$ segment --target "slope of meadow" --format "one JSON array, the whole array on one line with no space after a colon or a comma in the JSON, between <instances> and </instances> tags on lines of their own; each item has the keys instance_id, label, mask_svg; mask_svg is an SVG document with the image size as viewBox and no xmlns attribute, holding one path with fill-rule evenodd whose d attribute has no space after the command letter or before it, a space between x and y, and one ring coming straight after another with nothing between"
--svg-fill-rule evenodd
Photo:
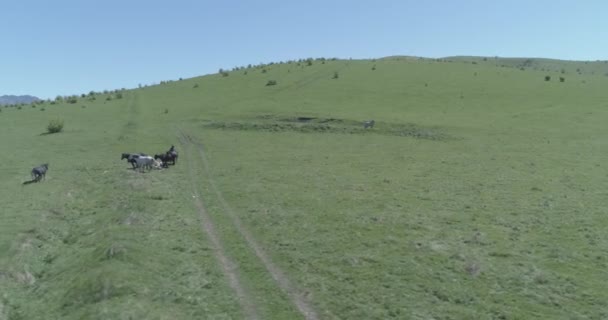
<instances>
[{"instance_id":1,"label":"slope of meadow","mask_svg":"<svg viewBox=\"0 0 608 320\"><path fill-rule=\"evenodd\" d=\"M606 275L608 239L605 200L608 103L604 88L608 85L601 63L584 64L590 69L579 73L567 62L554 62L559 71L547 82L544 70L499 67L489 58L470 62L394 57L376 60L317 60L265 65L130 90L71 101L10 108L0 111L0 138L5 151L0 176L2 211L0 229L0 319L240 319L315 319L600 319L608 317L608 298L602 282ZM160 153L174 143L180 154L176 167L139 174L118 158L122 152ZM49 161L50 170L45 182L24 185L31 167ZM44 135L46 123L55 117L65 120L65 132ZM375 128L364 130L360 121L375 119ZM221 245L219 250L208 228L211 221ZM236 277L227 276L225 260ZM306 315L303 303L315 311Z\"/></svg>"}]
</instances>

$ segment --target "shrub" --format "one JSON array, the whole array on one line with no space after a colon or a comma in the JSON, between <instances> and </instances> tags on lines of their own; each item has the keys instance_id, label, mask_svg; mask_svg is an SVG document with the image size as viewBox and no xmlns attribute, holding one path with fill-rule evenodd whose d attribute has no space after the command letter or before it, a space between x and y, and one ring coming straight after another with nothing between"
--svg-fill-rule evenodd
<instances>
[{"instance_id":1,"label":"shrub","mask_svg":"<svg viewBox=\"0 0 608 320\"><path fill-rule=\"evenodd\" d=\"M78 102L78 100L76 96L72 96L67 99L67 103L74 104Z\"/></svg>"},{"instance_id":2,"label":"shrub","mask_svg":"<svg viewBox=\"0 0 608 320\"><path fill-rule=\"evenodd\" d=\"M22 109L22 106L18 106L17 109L20 110Z\"/></svg>"},{"instance_id":3,"label":"shrub","mask_svg":"<svg viewBox=\"0 0 608 320\"><path fill-rule=\"evenodd\" d=\"M372 65L374 66L370 69L373 71L377 70L376 69L376 65Z\"/></svg>"},{"instance_id":4,"label":"shrub","mask_svg":"<svg viewBox=\"0 0 608 320\"><path fill-rule=\"evenodd\" d=\"M168 114L169 112L169 111L166 107L164 110L164 114Z\"/></svg>"},{"instance_id":5,"label":"shrub","mask_svg":"<svg viewBox=\"0 0 608 320\"><path fill-rule=\"evenodd\" d=\"M42 109L38 109L41 111L45 111L45 108L40 108Z\"/></svg>"},{"instance_id":6,"label":"shrub","mask_svg":"<svg viewBox=\"0 0 608 320\"><path fill-rule=\"evenodd\" d=\"M47 132L51 134L53 133L57 133L62 131L64 126L64 121L60 119L56 119L50 121L47 127Z\"/></svg>"},{"instance_id":7,"label":"shrub","mask_svg":"<svg viewBox=\"0 0 608 320\"><path fill-rule=\"evenodd\" d=\"M123 98L123 94L121 93L117 93L116 95L116 99L122 99Z\"/></svg>"},{"instance_id":8,"label":"shrub","mask_svg":"<svg viewBox=\"0 0 608 320\"><path fill-rule=\"evenodd\" d=\"M551 77L547 75L546 77L545 75L545 81L550 81L551 79Z\"/></svg>"},{"instance_id":9,"label":"shrub","mask_svg":"<svg viewBox=\"0 0 608 320\"><path fill-rule=\"evenodd\" d=\"M197 83L195 84L194 84L193 88L198 88L199 86L199 84Z\"/></svg>"},{"instance_id":10,"label":"shrub","mask_svg":"<svg viewBox=\"0 0 608 320\"><path fill-rule=\"evenodd\" d=\"M561 77L559 78L560 82L565 82L565 78L563 77Z\"/></svg>"},{"instance_id":11,"label":"shrub","mask_svg":"<svg viewBox=\"0 0 608 320\"><path fill-rule=\"evenodd\" d=\"M333 75L332 79L338 79L339 78L339 74L336 70Z\"/></svg>"},{"instance_id":12,"label":"shrub","mask_svg":"<svg viewBox=\"0 0 608 320\"><path fill-rule=\"evenodd\" d=\"M277 81L273 80L269 80L266 84L266 86L273 86L277 84Z\"/></svg>"}]
</instances>

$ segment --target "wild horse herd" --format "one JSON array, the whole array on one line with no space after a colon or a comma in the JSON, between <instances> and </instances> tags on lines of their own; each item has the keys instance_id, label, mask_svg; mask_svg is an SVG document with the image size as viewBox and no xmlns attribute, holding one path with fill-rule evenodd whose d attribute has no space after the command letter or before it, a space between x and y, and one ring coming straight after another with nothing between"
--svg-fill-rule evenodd
<instances>
[{"instance_id":1,"label":"wild horse herd","mask_svg":"<svg viewBox=\"0 0 608 320\"><path fill-rule=\"evenodd\" d=\"M164 153L159 154L155 154L154 157L148 155L144 153L123 153L121 156L121 160L125 159L132 164L132 168L140 171L155 169L168 168L168 164L175 165L178 157L178 154L173 144L170 149Z\"/></svg>"},{"instance_id":2,"label":"wild horse herd","mask_svg":"<svg viewBox=\"0 0 608 320\"><path fill-rule=\"evenodd\" d=\"M174 165L177 163L178 153L173 145L172 145L170 149L164 153L156 154L153 157L143 153L122 153L121 160L125 159L132 164L133 170L137 169L141 172L146 170L168 168L169 164ZM43 181L49 168L49 164L45 163L32 169L31 174L32 180L24 182L24 184Z\"/></svg>"}]
</instances>

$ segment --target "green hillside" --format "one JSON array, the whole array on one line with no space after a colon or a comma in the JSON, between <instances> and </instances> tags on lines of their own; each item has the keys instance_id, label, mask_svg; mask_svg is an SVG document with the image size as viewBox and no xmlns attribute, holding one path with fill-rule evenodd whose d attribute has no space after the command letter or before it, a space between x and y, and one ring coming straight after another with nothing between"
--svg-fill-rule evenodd
<instances>
[{"instance_id":1,"label":"green hillside","mask_svg":"<svg viewBox=\"0 0 608 320\"><path fill-rule=\"evenodd\" d=\"M515 68L522 70L532 70L553 73L587 75L593 75L608 76L608 60L596 61L571 61L551 59L535 58L522 58L482 57L475 57L458 56L443 58L446 60L456 62L462 62L475 64L494 65L492 66Z\"/></svg>"},{"instance_id":2,"label":"green hillside","mask_svg":"<svg viewBox=\"0 0 608 320\"><path fill-rule=\"evenodd\" d=\"M0 178L0 320L27 319L600 319L608 317L608 294L603 287L607 264L606 170L608 104L606 64L535 59L521 70L524 60L463 57L439 59L391 57L377 60L305 60L238 68L212 75L126 90L89 94L0 110L0 137L4 150ZM119 157L124 152L162 153L174 144L180 155L175 167L140 173ZM27 184L31 168L47 161L51 165L45 181ZM65 121L64 132L46 135L46 125L55 118ZM375 119L375 127L364 129L362 122Z\"/></svg>"}]
</instances>

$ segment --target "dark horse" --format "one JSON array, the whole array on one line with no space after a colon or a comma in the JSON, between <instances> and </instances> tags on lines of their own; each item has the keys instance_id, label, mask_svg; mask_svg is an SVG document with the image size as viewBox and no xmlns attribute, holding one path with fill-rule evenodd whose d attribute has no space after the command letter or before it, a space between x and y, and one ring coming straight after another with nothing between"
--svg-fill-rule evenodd
<instances>
[{"instance_id":1,"label":"dark horse","mask_svg":"<svg viewBox=\"0 0 608 320\"><path fill-rule=\"evenodd\" d=\"M174 151L172 152L167 152L163 154L155 154L154 159L159 159L163 162L163 166L167 168L170 161L172 165L175 165L177 157L177 153Z\"/></svg>"},{"instance_id":2,"label":"dark horse","mask_svg":"<svg viewBox=\"0 0 608 320\"><path fill-rule=\"evenodd\" d=\"M39 166L32 169L31 173L32 177L32 181L38 182L42 179L45 179L46 171L47 173L49 164L43 164Z\"/></svg>"},{"instance_id":3,"label":"dark horse","mask_svg":"<svg viewBox=\"0 0 608 320\"><path fill-rule=\"evenodd\" d=\"M154 157L155 160L159 160L160 159L162 163L162 167L168 168L168 161L170 161L168 154L155 154Z\"/></svg>"},{"instance_id":4,"label":"dark horse","mask_svg":"<svg viewBox=\"0 0 608 320\"><path fill-rule=\"evenodd\" d=\"M166 153L166 154L168 157L168 161L171 161L173 165L175 165L178 157L178 154L173 144L170 149ZM164 159L163 162L165 161Z\"/></svg>"}]
</instances>

